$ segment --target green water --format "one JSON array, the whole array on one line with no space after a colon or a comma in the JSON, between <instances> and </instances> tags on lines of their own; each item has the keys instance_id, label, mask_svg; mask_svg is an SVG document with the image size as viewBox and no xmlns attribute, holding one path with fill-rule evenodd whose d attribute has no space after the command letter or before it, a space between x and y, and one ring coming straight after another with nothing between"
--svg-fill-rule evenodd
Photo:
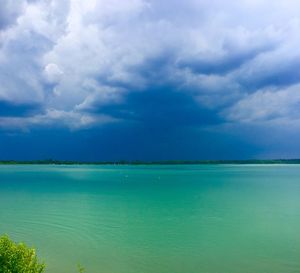
<instances>
[{"instance_id":1,"label":"green water","mask_svg":"<svg viewBox=\"0 0 300 273\"><path fill-rule=\"evenodd\" d=\"M65 273L76 272L76 265L79 261L86 269L86 273L293 273L300 273L300 165L236 165L208 166L186 165L184 166L0 166L0 233L8 233L15 240L21 240L38 248L38 255L46 261L48 273Z\"/></svg>"}]
</instances>

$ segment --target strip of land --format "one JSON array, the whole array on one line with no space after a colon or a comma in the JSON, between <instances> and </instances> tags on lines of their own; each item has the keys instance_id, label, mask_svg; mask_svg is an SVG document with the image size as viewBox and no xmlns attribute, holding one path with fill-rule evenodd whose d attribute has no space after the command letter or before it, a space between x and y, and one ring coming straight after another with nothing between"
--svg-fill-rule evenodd
<instances>
[{"instance_id":1,"label":"strip of land","mask_svg":"<svg viewBox=\"0 0 300 273\"><path fill-rule=\"evenodd\" d=\"M31 160L27 161L17 160L1 160L0 165L25 165L23 164L30 165L168 165L197 164L201 165L216 164L300 164L300 159L274 159L262 160L258 159L240 160L177 160L155 161L128 161L124 160L116 161L78 161L58 160L49 159L45 160Z\"/></svg>"}]
</instances>

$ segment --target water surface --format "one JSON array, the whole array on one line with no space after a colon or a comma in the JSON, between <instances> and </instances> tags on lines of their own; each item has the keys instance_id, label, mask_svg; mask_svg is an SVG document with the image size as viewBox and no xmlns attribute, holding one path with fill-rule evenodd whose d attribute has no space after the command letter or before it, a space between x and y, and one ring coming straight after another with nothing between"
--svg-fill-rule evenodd
<instances>
[{"instance_id":1,"label":"water surface","mask_svg":"<svg viewBox=\"0 0 300 273\"><path fill-rule=\"evenodd\" d=\"M75 272L78 261L86 268L86 273L260 273L300 273L300 165L224 165L130 166L12 166L0 166L0 233L7 233L15 240L21 240L37 248L39 256L46 260L48 273L68 273Z\"/></svg>"}]
</instances>

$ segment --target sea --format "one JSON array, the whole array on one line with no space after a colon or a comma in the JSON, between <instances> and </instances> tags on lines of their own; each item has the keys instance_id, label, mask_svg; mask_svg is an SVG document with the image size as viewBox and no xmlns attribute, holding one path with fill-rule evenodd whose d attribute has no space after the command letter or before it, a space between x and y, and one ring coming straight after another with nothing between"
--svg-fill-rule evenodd
<instances>
[{"instance_id":1,"label":"sea","mask_svg":"<svg viewBox=\"0 0 300 273\"><path fill-rule=\"evenodd\" d=\"M39 260L46 262L46 273L78 273L78 265L84 268L86 273L300 273L300 165L231 165L0 165L0 234L8 234L15 242L23 242L36 249Z\"/></svg>"}]
</instances>

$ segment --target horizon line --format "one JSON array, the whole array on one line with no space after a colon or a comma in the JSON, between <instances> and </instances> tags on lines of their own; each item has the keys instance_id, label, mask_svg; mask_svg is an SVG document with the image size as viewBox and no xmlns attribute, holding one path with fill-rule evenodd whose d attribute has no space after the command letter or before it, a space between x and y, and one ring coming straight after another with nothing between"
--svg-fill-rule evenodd
<instances>
[{"instance_id":1,"label":"horizon line","mask_svg":"<svg viewBox=\"0 0 300 273\"><path fill-rule=\"evenodd\" d=\"M33 164L46 165L155 165L153 164L164 165L195 164L257 164L276 164L280 163L295 164L300 164L300 158L282 159L284 158L275 158L273 159L241 159L203 160L106 160L93 161L75 160L63 160L49 159L27 160L0 160L1 165Z\"/></svg>"}]
</instances>

